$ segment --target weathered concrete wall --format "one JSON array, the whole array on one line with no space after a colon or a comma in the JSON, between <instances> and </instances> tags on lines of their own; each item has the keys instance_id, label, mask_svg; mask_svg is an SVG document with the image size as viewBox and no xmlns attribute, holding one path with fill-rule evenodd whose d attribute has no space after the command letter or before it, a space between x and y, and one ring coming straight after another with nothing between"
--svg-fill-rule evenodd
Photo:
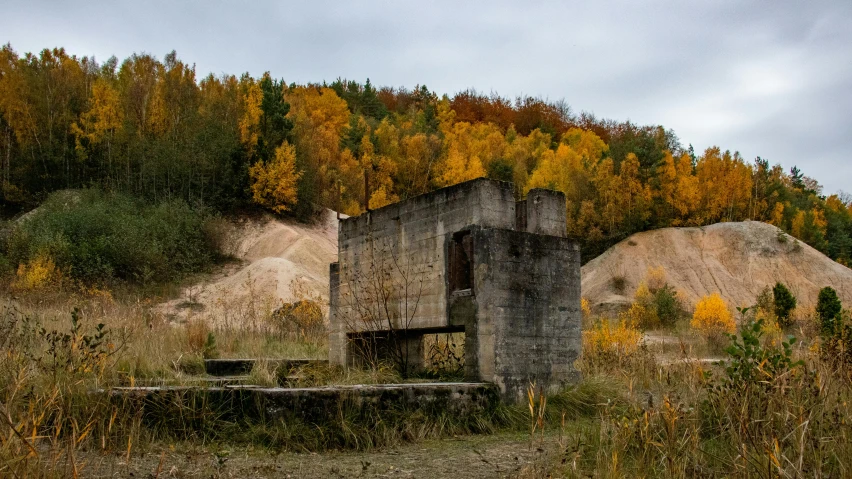
<instances>
[{"instance_id":1,"label":"weathered concrete wall","mask_svg":"<svg viewBox=\"0 0 852 479\"><path fill-rule=\"evenodd\" d=\"M533 381L551 391L579 379L574 363L581 351L580 270L580 252L577 244L565 238L512 231L482 228L474 231L475 271L474 301L475 305L475 344L471 344L477 358L478 379L498 384L505 399L512 401L522 399L529 382ZM466 355L468 359L467 342L472 336L466 333Z\"/></svg>"},{"instance_id":2,"label":"weathered concrete wall","mask_svg":"<svg viewBox=\"0 0 852 479\"><path fill-rule=\"evenodd\" d=\"M416 357L422 356L422 334L464 330L466 380L494 382L508 401L522 399L530 380L551 391L580 377L573 364L581 349L580 276L580 257L578 244L566 239L566 202L563 193L539 189L530 190L525 201L515 203L511 184L480 178L342 221L339 230L339 264L331 267L330 361L334 364L352 364L347 333L370 331L392 331L384 336L374 334L371 344L397 344L396 351L409 351L407 364L417 366ZM359 316L384 318L371 324L357 324ZM391 297L378 298L379 291L392 291ZM388 327L387 318L399 321Z\"/></svg>"},{"instance_id":3,"label":"weathered concrete wall","mask_svg":"<svg viewBox=\"0 0 852 479\"><path fill-rule=\"evenodd\" d=\"M347 365L348 361L348 343L346 335L347 331L345 325L341 324L338 312L340 296L340 276L339 272L340 268L339 262L328 265L330 274L329 281L329 363L336 365Z\"/></svg>"},{"instance_id":4,"label":"weathered concrete wall","mask_svg":"<svg viewBox=\"0 0 852 479\"><path fill-rule=\"evenodd\" d=\"M555 191L542 189L530 189L524 202L525 214L525 228L516 228L516 230L538 234L562 237L566 237L566 199L563 193Z\"/></svg>"},{"instance_id":5,"label":"weathered concrete wall","mask_svg":"<svg viewBox=\"0 0 852 479\"><path fill-rule=\"evenodd\" d=\"M365 297L352 294L350 283L361 281L375 283L377 269L383 273L390 272L393 289L398 290L407 285L409 290L408 300L401 295L391 298L390 313L404 319L406 324L396 325L398 329L442 328L447 326L447 294L445 265L448 235L471 225L512 229L515 222L515 203L512 184L482 178L442 189L340 221L338 237L339 282L336 288L332 277L331 302L336 305L330 314L330 361L334 364L346 364L346 332L356 326L357 313L353 303L363 304ZM403 286L401 276L408 278ZM359 328L370 328L360 323Z\"/></svg>"}]
</instances>

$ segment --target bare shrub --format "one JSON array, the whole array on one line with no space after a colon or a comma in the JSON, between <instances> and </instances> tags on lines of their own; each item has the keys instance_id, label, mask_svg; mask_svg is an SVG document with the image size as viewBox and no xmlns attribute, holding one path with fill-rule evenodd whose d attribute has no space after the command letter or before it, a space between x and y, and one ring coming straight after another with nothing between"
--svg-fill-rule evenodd
<instances>
[{"instance_id":1,"label":"bare shrub","mask_svg":"<svg viewBox=\"0 0 852 479\"><path fill-rule=\"evenodd\" d=\"M212 332L204 319L195 319L188 322L185 327L186 340L189 351L195 354L202 355L208 336Z\"/></svg>"},{"instance_id":2,"label":"bare shrub","mask_svg":"<svg viewBox=\"0 0 852 479\"><path fill-rule=\"evenodd\" d=\"M418 311L424 283L423 263L408 251L397 251L386 241L379 241L369 236L358 268L345 267L341 270L338 315L348 334L351 349L371 368L378 368L383 361L390 361L404 378L411 374L411 367L419 348L410 348L408 342L408 332Z\"/></svg>"}]
</instances>

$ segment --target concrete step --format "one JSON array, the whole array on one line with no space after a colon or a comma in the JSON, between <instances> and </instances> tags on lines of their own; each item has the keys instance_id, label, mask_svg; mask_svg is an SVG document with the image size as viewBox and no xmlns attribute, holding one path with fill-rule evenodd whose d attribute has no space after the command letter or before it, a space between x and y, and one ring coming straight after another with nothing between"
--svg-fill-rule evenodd
<instances>
[{"instance_id":1,"label":"concrete step","mask_svg":"<svg viewBox=\"0 0 852 479\"><path fill-rule=\"evenodd\" d=\"M208 359L204 361L207 374L213 376L235 376L249 374L257 361L265 361L281 368L286 368L288 371L294 368L310 364L328 364L328 360L306 359L292 359L270 358L263 359L251 358L230 358L226 359Z\"/></svg>"},{"instance_id":2,"label":"concrete step","mask_svg":"<svg viewBox=\"0 0 852 479\"><path fill-rule=\"evenodd\" d=\"M187 376L179 378L162 378L140 379L135 379L134 384L139 387L158 387L179 385L208 387L219 386L242 385L247 384L249 377L248 375L239 375L235 376Z\"/></svg>"}]
</instances>

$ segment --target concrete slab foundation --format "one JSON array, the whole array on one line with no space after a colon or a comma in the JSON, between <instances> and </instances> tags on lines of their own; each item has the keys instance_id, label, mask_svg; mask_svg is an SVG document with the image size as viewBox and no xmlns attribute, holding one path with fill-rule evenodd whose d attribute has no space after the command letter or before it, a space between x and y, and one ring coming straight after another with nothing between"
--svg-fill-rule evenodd
<instances>
[{"instance_id":1,"label":"concrete slab foundation","mask_svg":"<svg viewBox=\"0 0 852 479\"><path fill-rule=\"evenodd\" d=\"M499 391L494 385L482 383L414 383L300 388L269 388L232 386L204 388L192 387L148 387L114 388L108 391L112 399L125 405L129 402L134 409L155 418L167 417L172 409L191 410L197 416L206 411L216 412L219 418L224 414L233 420L256 419L267 421L298 420L313 424L321 424L334 418L343 411L352 414L369 416L373 414L403 410L418 411L428 415L454 414L463 416L482 413L487 414L494 412L499 402Z\"/></svg>"},{"instance_id":2,"label":"concrete slab foundation","mask_svg":"<svg viewBox=\"0 0 852 479\"><path fill-rule=\"evenodd\" d=\"M204 359L205 371L209 376L233 376L249 374L256 363L260 361L264 361L274 366L288 370L310 364L328 364L328 360L302 359L290 359L270 358L266 359L244 358L229 358L225 359Z\"/></svg>"}]
</instances>

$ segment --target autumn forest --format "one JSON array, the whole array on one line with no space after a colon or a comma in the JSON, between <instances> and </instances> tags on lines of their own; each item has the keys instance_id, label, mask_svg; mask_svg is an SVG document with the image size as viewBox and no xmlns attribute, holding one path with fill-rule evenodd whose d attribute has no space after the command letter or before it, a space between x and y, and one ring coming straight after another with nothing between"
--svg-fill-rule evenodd
<instances>
[{"instance_id":1,"label":"autumn forest","mask_svg":"<svg viewBox=\"0 0 852 479\"><path fill-rule=\"evenodd\" d=\"M585 260L634 232L670 226L698 226L724 221L758 220L768 222L846 265L852 257L852 204L846 195L824 195L818 182L804 174L809 158L796 159L799 167L787 171L763 158L744 159L728 145L697 151L682 144L671 129L596 118L591 113L574 113L566 103L527 97L513 99L467 90L450 96L432 92L424 85L406 89L339 79L330 83L297 85L266 75L256 78L247 74L197 77L195 67L170 53L161 60L146 54L99 62L58 49L20 55L9 44L0 49L0 157L2 161L2 205L7 216L31 209L54 190L88 188L122 192L153 204L170 199L223 214L258 207L307 220L320 208L330 208L350 215L480 176L515 182L519 199L531 188L552 188L566 193L569 234L582 242ZM365 173L369 180L369 201L365 206Z\"/></svg>"}]
</instances>

